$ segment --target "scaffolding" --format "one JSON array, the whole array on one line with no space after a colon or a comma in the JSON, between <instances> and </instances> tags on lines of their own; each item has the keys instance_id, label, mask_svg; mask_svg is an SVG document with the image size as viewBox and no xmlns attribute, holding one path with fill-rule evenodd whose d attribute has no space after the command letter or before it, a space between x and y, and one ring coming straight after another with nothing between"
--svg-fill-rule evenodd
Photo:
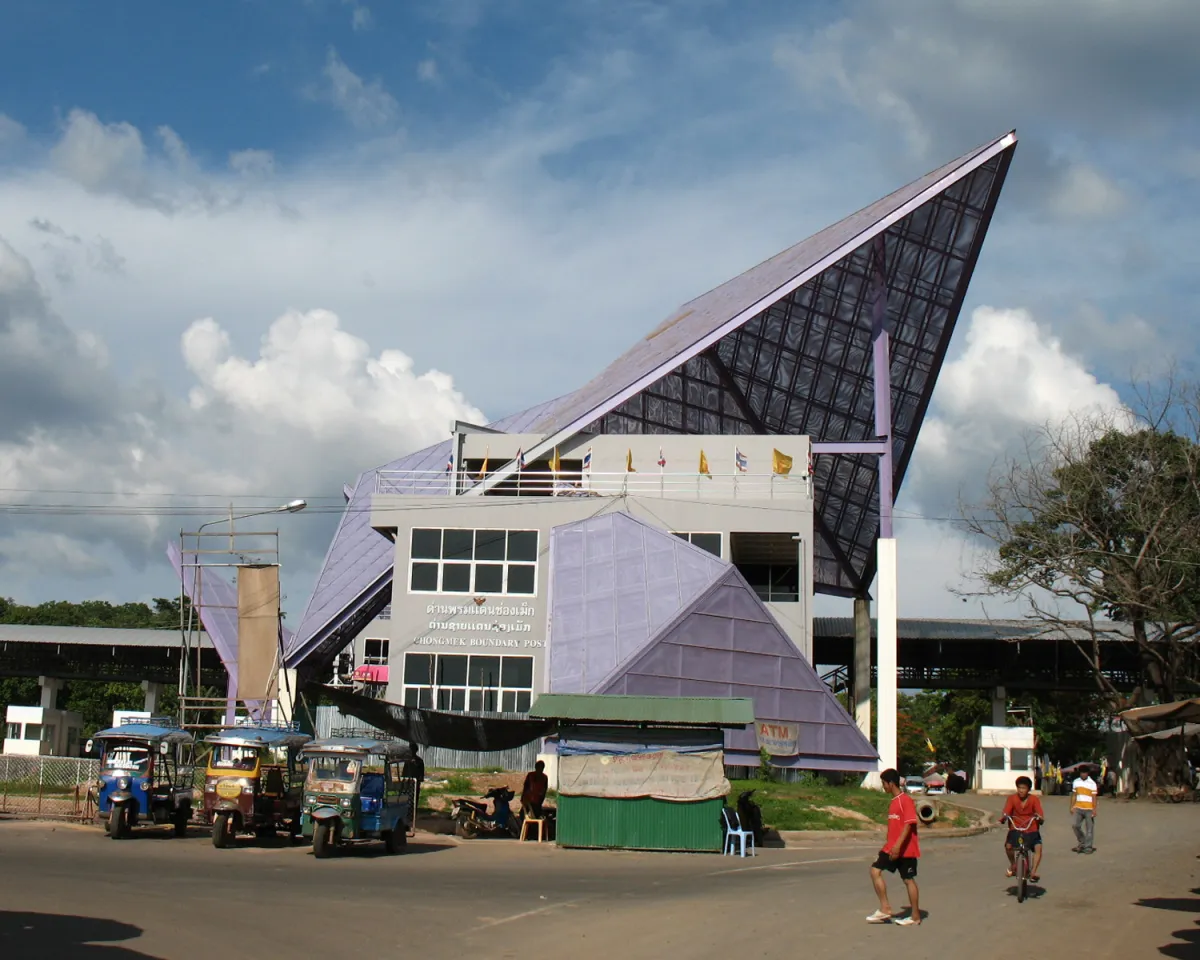
<instances>
[{"instance_id":1,"label":"scaffolding","mask_svg":"<svg viewBox=\"0 0 1200 960\"><path fill-rule=\"evenodd\" d=\"M245 569L280 568L279 531L237 530L234 523L263 513L235 517L231 506L228 516L202 524L196 531L180 531L180 626L183 647L179 675L179 723L192 731L211 731L249 719L264 720L269 717L270 703L240 698L228 657L236 658L232 666L236 670L240 629L238 579ZM227 670L227 686L222 697L203 685L200 667L202 636L207 630L209 642L216 648ZM278 638L271 676L277 680L282 659L282 615L276 590L273 613ZM228 524L225 530L205 530L215 524ZM222 572L233 575L232 587Z\"/></svg>"}]
</instances>

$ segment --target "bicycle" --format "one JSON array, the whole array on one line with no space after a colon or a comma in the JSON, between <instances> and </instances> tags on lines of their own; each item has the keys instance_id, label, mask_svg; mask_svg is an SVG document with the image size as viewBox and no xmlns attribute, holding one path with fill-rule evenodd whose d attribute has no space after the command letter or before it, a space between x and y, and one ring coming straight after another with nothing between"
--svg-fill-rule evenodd
<instances>
[{"instance_id":1,"label":"bicycle","mask_svg":"<svg viewBox=\"0 0 1200 960\"><path fill-rule=\"evenodd\" d=\"M1011 816L1002 819L1011 829L1018 832L1017 842L1014 847L1013 874L1017 881L1017 900L1019 904L1026 899L1028 880L1032 871L1032 856L1033 852L1025 843L1025 834L1034 832L1040 823L1036 817L1030 819L1030 825L1025 828L1017 828Z\"/></svg>"}]
</instances>

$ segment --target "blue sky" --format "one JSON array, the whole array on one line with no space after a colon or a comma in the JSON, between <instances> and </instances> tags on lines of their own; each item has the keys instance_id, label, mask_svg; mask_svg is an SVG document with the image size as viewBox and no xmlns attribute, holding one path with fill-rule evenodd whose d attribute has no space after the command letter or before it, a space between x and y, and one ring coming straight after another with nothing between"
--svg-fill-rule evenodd
<instances>
[{"instance_id":1,"label":"blue sky","mask_svg":"<svg viewBox=\"0 0 1200 960\"><path fill-rule=\"evenodd\" d=\"M148 596L172 589L161 551L171 531L195 522L168 509L261 504L303 495L325 508L285 520L290 610L303 602L327 545L342 482L441 436L454 415L497 417L578 386L681 303L983 141L1015 127L1022 139L901 504L909 512L944 517L1024 429L1086 405L1112 406L1132 375L1158 376L1170 361L1194 371L1200 142L1192 94L1200 87L1200 8L1191 0L984 3L980 0L849 0L843 3L459 0L383 4L342 0L227 0L200 5L9 0L0 37L0 439L0 500L101 504L83 518L0 511L0 593L23 599ZM960 584L972 548L946 526L920 521L904 534L915 567L938 572L907 585L907 614L964 613L947 586Z\"/></svg>"}]
</instances>

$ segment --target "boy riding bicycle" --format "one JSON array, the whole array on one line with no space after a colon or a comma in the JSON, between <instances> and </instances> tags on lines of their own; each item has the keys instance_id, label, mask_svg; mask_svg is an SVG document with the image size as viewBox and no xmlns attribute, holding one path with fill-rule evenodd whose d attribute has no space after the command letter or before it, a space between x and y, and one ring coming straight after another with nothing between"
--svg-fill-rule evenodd
<instances>
[{"instance_id":1,"label":"boy riding bicycle","mask_svg":"<svg viewBox=\"0 0 1200 960\"><path fill-rule=\"evenodd\" d=\"M1029 777L1021 776L1016 781L1016 793L1008 798L999 822L1008 821L1010 827L1006 837L1005 848L1009 864L1006 876L1013 877L1015 870L1015 855L1014 850L1023 834L1026 847L1034 850L1034 861L1029 879L1035 882L1039 880L1039 869L1042 857L1042 840L1039 827L1044 821L1044 812L1039 798L1031 794L1033 784Z\"/></svg>"}]
</instances>

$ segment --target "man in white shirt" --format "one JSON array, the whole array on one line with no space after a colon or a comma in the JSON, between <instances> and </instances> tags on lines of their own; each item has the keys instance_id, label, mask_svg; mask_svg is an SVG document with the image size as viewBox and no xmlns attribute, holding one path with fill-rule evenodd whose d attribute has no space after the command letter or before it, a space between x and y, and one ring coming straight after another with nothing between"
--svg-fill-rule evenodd
<instances>
[{"instance_id":1,"label":"man in white shirt","mask_svg":"<svg viewBox=\"0 0 1200 960\"><path fill-rule=\"evenodd\" d=\"M1098 803L1098 791L1096 783L1092 778L1089 769L1085 767L1081 770L1079 776L1072 782L1072 796L1070 809L1073 819L1072 824L1078 843L1073 852L1093 854L1094 824Z\"/></svg>"}]
</instances>

